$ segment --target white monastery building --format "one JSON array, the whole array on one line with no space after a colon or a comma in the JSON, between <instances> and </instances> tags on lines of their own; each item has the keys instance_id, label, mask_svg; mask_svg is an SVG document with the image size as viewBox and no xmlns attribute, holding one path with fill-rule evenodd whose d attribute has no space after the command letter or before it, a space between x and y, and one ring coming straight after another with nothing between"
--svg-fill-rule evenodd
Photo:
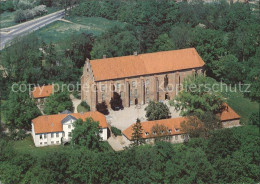
<instances>
[{"instance_id":1,"label":"white monastery building","mask_svg":"<svg viewBox=\"0 0 260 184\"><path fill-rule=\"evenodd\" d=\"M87 118L91 118L95 121L98 121L101 131L100 135L103 141L106 141L108 136L108 129L107 122L105 116L101 113L97 111L93 112L77 113L71 113L68 111L64 111L64 112L60 114L50 115L46 115L40 116L32 120L32 136L36 147L52 145L58 145L62 143L62 142L66 142L70 141L72 133L73 128L73 122L77 120L78 119L82 119L84 122Z\"/></svg>"}]
</instances>

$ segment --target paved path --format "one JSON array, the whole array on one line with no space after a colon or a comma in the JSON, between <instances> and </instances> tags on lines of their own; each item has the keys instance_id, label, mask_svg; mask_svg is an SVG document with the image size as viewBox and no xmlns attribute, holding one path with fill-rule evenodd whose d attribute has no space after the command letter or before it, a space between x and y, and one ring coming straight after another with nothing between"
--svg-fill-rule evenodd
<instances>
[{"instance_id":1,"label":"paved path","mask_svg":"<svg viewBox=\"0 0 260 184\"><path fill-rule=\"evenodd\" d=\"M120 151L124 149L122 145L121 146L120 142L117 137L114 137L112 136L107 139L109 140L107 140L110 145L113 149L113 150L118 151Z\"/></svg>"},{"instance_id":2,"label":"paved path","mask_svg":"<svg viewBox=\"0 0 260 184\"><path fill-rule=\"evenodd\" d=\"M78 113L77 110L78 105L82 102L80 101L82 100L75 98L71 93L70 98L73 104L74 109L74 113Z\"/></svg>"},{"instance_id":3,"label":"paved path","mask_svg":"<svg viewBox=\"0 0 260 184\"><path fill-rule=\"evenodd\" d=\"M21 36L25 35L41 28L47 25L64 17L65 13L65 10L61 10L54 13L35 19L26 22L21 24L16 25L11 27L0 29L0 50L2 50L4 48L9 46L11 41L15 38Z\"/></svg>"}]
</instances>

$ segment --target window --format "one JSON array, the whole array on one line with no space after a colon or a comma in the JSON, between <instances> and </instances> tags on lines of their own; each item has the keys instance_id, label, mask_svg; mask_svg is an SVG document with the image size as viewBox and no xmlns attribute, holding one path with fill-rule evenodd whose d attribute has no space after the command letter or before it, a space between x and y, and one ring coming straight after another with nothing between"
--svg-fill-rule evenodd
<instances>
[{"instance_id":1,"label":"window","mask_svg":"<svg viewBox=\"0 0 260 184\"><path fill-rule=\"evenodd\" d=\"M47 145L47 142L44 142L45 145Z\"/></svg>"},{"instance_id":2,"label":"window","mask_svg":"<svg viewBox=\"0 0 260 184\"><path fill-rule=\"evenodd\" d=\"M176 135L175 138L175 140L178 140L178 135Z\"/></svg>"},{"instance_id":3,"label":"window","mask_svg":"<svg viewBox=\"0 0 260 184\"><path fill-rule=\"evenodd\" d=\"M59 144L59 141L56 141L56 144Z\"/></svg>"},{"instance_id":4,"label":"window","mask_svg":"<svg viewBox=\"0 0 260 184\"><path fill-rule=\"evenodd\" d=\"M132 81L132 87L136 87L136 81Z\"/></svg>"},{"instance_id":5,"label":"window","mask_svg":"<svg viewBox=\"0 0 260 184\"><path fill-rule=\"evenodd\" d=\"M104 91L105 91L105 85L101 85L101 90Z\"/></svg>"},{"instance_id":6,"label":"window","mask_svg":"<svg viewBox=\"0 0 260 184\"><path fill-rule=\"evenodd\" d=\"M71 125L68 125L68 128L71 129Z\"/></svg>"},{"instance_id":7,"label":"window","mask_svg":"<svg viewBox=\"0 0 260 184\"><path fill-rule=\"evenodd\" d=\"M42 134L40 134L40 139L42 139Z\"/></svg>"},{"instance_id":8,"label":"window","mask_svg":"<svg viewBox=\"0 0 260 184\"><path fill-rule=\"evenodd\" d=\"M71 132L68 132L68 136L71 137Z\"/></svg>"},{"instance_id":9,"label":"window","mask_svg":"<svg viewBox=\"0 0 260 184\"><path fill-rule=\"evenodd\" d=\"M44 138L46 139L47 138L47 134L44 134Z\"/></svg>"},{"instance_id":10,"label":"window","mask_svg":"<svg viewBox=\"0 0 260 184\"><path fill-rule=\"evenodd\" d=\"M120 83L117 83L116 86L116 87L119 92L120 88Z\"/></svg>"},{"instance_id":11,"label":"window","mask_svg":"<svg viewBox=\"0 0 260 184\"><path fill-rule=\"evenodd\" d=\"M59 133L56 133L56 137L59 137Z\"/></svg>"},{"instance_id":12,"label":"window","mask_svg":"<svg viewBox=\"0 0 260 184\"><path fill-rule=\"evenodd\" d=\"M54 133L51 133L51 138L54 138Z\"/></svg>"},{"instance_id":13,"label":"window","mask_svg":"<svg viewBox=\"0 0 260 184\"><path fill-rule=\"evenodd\" d=\"M134 92L135 97L137 97L137 89L135 89Z\"/></svg>"},{"instance_id":14,"label":"window","mask_svg":"<svg viewBox=\"0 0 260 184\"><path fill-rule=\"evenodd\" d=\"M133 105L133 101L131 99L130 101L130 105Z\"/></svg>"},{"instance_id":15,"label":"window","mask_svg":"<svg viewBox=\"0 0 260 184\"><path fill-rule=\"evenodd\" d=\"M63 131L62 136L63 137L65 137L65 133Z\"/></svg>"},{"instance_id":16,"label":"window","mask_svg":"<svg viewBox=\"0 0 260 184\"><path fill-rule=\"evenodd\" d=\"M51 141L51 144L54 144L54 141Z\"/></svg>"},{"instance_id":17,"label":"window","mask_svg":"<svg viewBox=\"0 0 260 184\"><path fill-rule=\"evenodd\" d=\"M149 88L146 88L146 95L149 95Z\"/></svg>"},{"instance_id":18,"label":"window","mask_svg":"<svg viewBox=\"0 0 260 184\"><path fill-rule=\"evenodd\" d=\"M101 98L102 98L102 102L106 101L105 100L105 95L106 94L102 93Z\"/></svg>"},{"instance_id":19,"label":"window","mask_svg":"<svg viewBox=\"0 0 260 184\"><path fill-rule=\"evenodd\" d=\"M149 79L146 80L146 85L149 85Z\"/></svg>"},{"instance_id":20,"label":"window","mask_svg":"<svg viewBox=\"0 0 260 184\"><path fill-rule=\"evenodd\" d=\"M40 142L40 145L42 145L42 142Z\"/></svg>"}]
</instances>

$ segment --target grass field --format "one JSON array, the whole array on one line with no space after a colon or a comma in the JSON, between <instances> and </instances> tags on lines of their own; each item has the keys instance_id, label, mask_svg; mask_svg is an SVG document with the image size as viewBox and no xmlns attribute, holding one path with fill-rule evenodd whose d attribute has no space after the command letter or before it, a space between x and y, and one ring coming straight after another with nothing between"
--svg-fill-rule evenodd
<instances>
[{"instance_id":1,"label":"grass field","mask_svg":"<svg viewBox=\"0 0 260 184\"><path fill-rule=\"evenodd\" d=\"M237 112L241 117L241 123L244 124L248 124L248 121L251 114L253 112L259 111L259 104L255 102L250 101L249 99L244 97L242 93L238 92L232 92L228 91L230 92L223 92L224 97L227 98L227 102L229 106Z\"/></svg>"},{"instance_id":2,"label":"grass field","mask_svg":"<svg viewBox=\"0 0 260 184\"><path fill-rule=\"evenodd\" d=\"M28 135L25 139L13 142L13 146L16 152L23 154L31 154L33 156L38 156L47 154L47 153L63 149L65 149L67 148L60 145L49 146L43 147L35 147L33 141L32 136L30 135Z\"/></svg>"},{"instance_id":3,"label":"grass field","mask_svg":"<svg viewBox=\"0 0 260 184\"><path fill-rule=\"evenodd\" d=\"M66 20L62 21L57 21L35 32L36 36L38 37L46 42L50 42L50 41L54 42L54 43L64 39L73 34L87 33L91 33L95 35L98 35L102 33L107 29L113 26L118 25L122 25L122 23L115 21L111 21L103 18L95 17L74 17L72 18L67 18Z\"/></svg>"}]
</instances>

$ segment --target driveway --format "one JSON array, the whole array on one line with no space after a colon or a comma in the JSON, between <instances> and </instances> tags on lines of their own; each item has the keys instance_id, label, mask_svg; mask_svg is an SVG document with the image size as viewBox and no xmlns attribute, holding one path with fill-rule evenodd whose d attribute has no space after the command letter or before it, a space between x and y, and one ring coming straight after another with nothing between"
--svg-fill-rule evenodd
<instances>
[{"instance_id":1,"label":"driveway","mask_svg":"<svg viewBox=\"0 0 260 184\"><path fill-rule=\"evenodd\" d=\"M147 118L145 117L146 111L144 110L147 105L146 103L145 105L135 106L131 106L127 108L123 108L125 109L123 110L116 111L110 110L110 113L107 117L106 115L108 123L117 128L121 130L124 130L130 126L134 123L135 123L137 118L138 118L142 121L140 122L147 121ZM174 107L169 106L168 101L163 102L169 107L171 114L171 118L180 117L179 112L175 111Z\"/></svg>"}]
</instances>

